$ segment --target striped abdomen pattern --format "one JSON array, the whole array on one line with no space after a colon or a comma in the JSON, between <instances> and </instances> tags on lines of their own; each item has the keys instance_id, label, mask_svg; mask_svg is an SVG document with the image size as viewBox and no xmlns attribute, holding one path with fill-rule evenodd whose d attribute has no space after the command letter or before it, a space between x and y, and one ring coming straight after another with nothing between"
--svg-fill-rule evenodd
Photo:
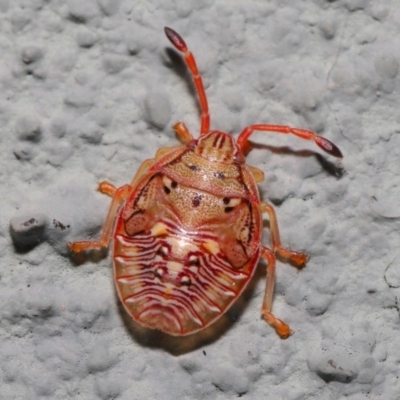
<instances>
[{"instance_id":1,"label":"striped abdomen pattern","mask_svg":"<svg viewBox=\"0 0 400 400\"><path fill-rule=\"evenodd\" d=\"M183 335L192 333L205 327L222 315L242 291L253 273L258 257L258 253L251 257L247 265L239 269L233 268L220 249L219 238L209 232L189 232L165 219L158 222L149 230L130 236L125 233L122 218L117 223L114 239L114 272L119 295L126 309L136 321L145 326L161 330L172 335Z\"/></svg>"}]
</instances>

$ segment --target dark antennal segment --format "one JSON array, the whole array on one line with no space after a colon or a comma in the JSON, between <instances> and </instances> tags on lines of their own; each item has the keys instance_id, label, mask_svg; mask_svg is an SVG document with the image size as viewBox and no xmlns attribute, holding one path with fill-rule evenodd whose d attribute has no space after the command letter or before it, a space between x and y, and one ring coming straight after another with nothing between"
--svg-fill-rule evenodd
<instances>
[{"instance_id":1,"label":"dark antennal segment","mask_svg":"<svg viewBox=\"0 0 400 400\"><path fill-rule=\"evenodd\" d=\"M176 32L172 29L168 27L165 27L164 30L167 37L170 41L178 50L182 52L186 52L187 50L187 46L185 42L181 36Z\"/></svg>"},{"instance_id":2,"label":"dark antennal segment","mask_svg":"<svg viewBox=\"0 0 400 400\"><path fill-rule=\"evenodd\" d=\"M185 42L179 34L169 27L165 27L164 30L167 37L176 49L183 53L185 62L191 73L193 77L193 79L199 98L200 105L202 113L201 116L201 126L200 133L201 135L205 134L209 132L210 122L210 118L208 108L208 103L204 87L201 76L198 70L195 59L193 55L189 50Z\"/></svg>"},{"instance_id":3,"label":"dark antennal segment","mask_svg":"<svg viewBox=\"0 0 400 400\"><path fill-rule=\"evenodd\" d=\"M315 143L323 150L327 153L335 157L339 158L343 158L343 156L339 148L333 143L327 139L323 137L319 136L315 136Z\"/></svg>"}]
</instances>

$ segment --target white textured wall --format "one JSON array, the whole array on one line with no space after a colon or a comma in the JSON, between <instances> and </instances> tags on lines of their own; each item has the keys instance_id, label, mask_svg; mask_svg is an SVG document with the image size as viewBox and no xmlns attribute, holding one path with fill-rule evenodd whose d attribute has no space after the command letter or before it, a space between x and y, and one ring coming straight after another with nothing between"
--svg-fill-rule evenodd
<instances>
[{"instance_id":1,"label":"white textured wall","mask_svg":"<svg viewBox=\"0 0 400 400\"><path fill-rule=\"evenodd\" d=\"M237 397L274 400L399 399L400 346L398 298L400 283L400 235L399 172L400 154L399 81L400 7L397 0L265 1L181 0L171 1L117 0L0 0L0 91L1 201L0 224L0 399L231 399ZM311 254L311 260L302 272L279 262L274 312L292 326L296 334L283 342L259 316L265 282L263 265L248 291L214 328L194 337L172 339L133 325L120 306L114 290L110 258L75 266L66 255L66 241L97 236L110 200L95 191L97 182L106 179L118 185L128 183L143 160L152 157L158 147L178 144L170 125L183 119L195 134L199 128L199 112L190 79L181 61L172 51L162 29L167 25L181 33L196 56L209 96L212 127L237 134L244 125L264 122L291 125L315 130L337 144L344 152L343 168L311 143L280 135L258 133L252 138L259 146L247 157L250 163L266 171L266 180L259 186L263 197L275 203L284 244ZM31 243L36 238L43 241L31 249L17 250L12 243L9 226L12 219L17 242ZM265 243L270 240L266 228Z\"/></svg>"}]
</instances>

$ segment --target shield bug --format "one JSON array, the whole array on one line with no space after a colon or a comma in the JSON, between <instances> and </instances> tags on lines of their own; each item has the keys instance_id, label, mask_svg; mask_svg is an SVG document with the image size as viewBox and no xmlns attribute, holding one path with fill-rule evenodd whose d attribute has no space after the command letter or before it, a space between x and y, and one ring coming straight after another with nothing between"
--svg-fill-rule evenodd
<instances>
[{"instance_id":1,"label":"shield bug","mask_svg":"<svg viewBox=\"0 0 400 400\"><path fill-rule=\"evenodd\" d=\"M271 205L260 200L257 184L265 179L262 171L245 163L245 156L249 138L256 131L290 134L316 143L322 150L335 157L342 157L340 150L331 142L311 131L278 125L258 124L245 127L236 140L228 133L210 129L210 121L206 93L193 55L179 34L167 26L164 33L177 50L183 53L186 64L192 74L201 109L201 125L199 137L195 138L182 121L172 126L182 144L172 147L160 148L154 158L143 162L131 183L118 188L107 182L100 182L98 190L113 198L99 241L84 241L69 243L69 249L74 253L95 249L107 248L112 239L113 251L114 278L120 300L133 319L143 326L163 331L171 335L182 336L194 333L210 325L224 314L248 285L261 257L267 262L267 282L261 310L262 315L283 339L291 334L290 327L272 314L272 303L275 280L276 256L300 268L304 266L309 257L305 253L282 248L275 211ZM271 248L261 245L263 214L268 215L271 233Z\"/></svg>"}]
</instances>

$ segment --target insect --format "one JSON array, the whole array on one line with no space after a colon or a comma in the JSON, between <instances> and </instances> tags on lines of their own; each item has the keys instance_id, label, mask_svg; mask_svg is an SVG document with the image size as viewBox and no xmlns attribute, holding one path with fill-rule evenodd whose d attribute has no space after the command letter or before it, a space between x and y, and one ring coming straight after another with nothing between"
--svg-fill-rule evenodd
<instances>
[{"instance_id":1,"label":"insect","mask_svg":"<svg viewBox=\"0 0 400 400\"><path fill-rule=\"evenodd\" d=\"M183 144L159 149L154 158L143 162L131 183L118 188L106 181L99 183L98 191L113 197L99 241L81 241L67 244L74 254L87 250L108 248L112 239L114 278L120 300L133 319L145 327L160 330L175 336L184 336L204 329L223 315L241 294L251 279L261 257L267 262L267 282L261 310L262 316L276 331L281 338L287 338L292 332L287 324L272 314L272 303L275 280L275 268L277 256L300 268L309 260L307 254L282 248L275 211L271 205L260 200L257 184L265 179L262 170L245 164L245 154L249 138L256 131L292 134L302 139L314 141L322 150L335 157L342 157L340 150L333 143L311 131L278 125L258 124L245 127L236 140L229 134L211 129L206 93L193 55L180 35L167 26L164 33L177 50L183 53L186 64L192 74L201 109L201 125L199 137L195 138L182 121L172 126ZM271 248L261 245L263 214L269 217L271 236Z\"/></svg>"}]
</instances>

